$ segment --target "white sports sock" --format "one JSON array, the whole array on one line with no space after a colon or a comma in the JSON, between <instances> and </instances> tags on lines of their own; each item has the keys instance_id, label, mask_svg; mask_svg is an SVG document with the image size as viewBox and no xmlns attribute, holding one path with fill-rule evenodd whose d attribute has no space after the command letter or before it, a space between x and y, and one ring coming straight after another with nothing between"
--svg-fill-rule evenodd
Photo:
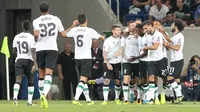
<instances>
[{"instance_id":1,"label":"white sports sock","mask_svg":"<svg viewBox=\"0 0 200 112\"><path fill-rule=\"evenodd\" d=\"M156 85L155 89L154 93L155 91L155 100L159 100L158 95L158 87Z\"/></svg>"},{"instance_id":2,"label":"white sports sock","mask_svg":"<svg viewBox=\"0 0 200 112\"><path fill-rule=\"evenodd\" d=\"M147 94L149 90L149 86L148 85L144 85L146 86L143 86L143 95L142 100L147 100L147 95L149 94Z\"/></svg>"},{"instance_id":3,"label":"white sports sock","mask_svg":"<svg viewBox=\"0 0 200 112\"><path fill-rule=\"evenodd\" d=\"M32 104L32 102L34 91L34 86L29 86L28 89L28 103L31 104Z\"/></svg>"},{"instance_id":4,"label":"white sports sock","mask_svg":"<svg viewBox=\"0 0 200 112\"><path fill-rule=\"evenodd\" d=\"M109 88L109 86L103 86L103 91L104 101L108 101Z\"/></svg>"},{"instance_id":5,"label":"white sports sock","mask_svg":"<svg viewBox=\"0 0 200 112\"><path fill-rule=\"evenodd\" d=\"M134 94L134 85L130 85L129 88L129 92L130 94Z\"/></svg>"},{"instance_id":6,"label":"white sports sock","mask_svg":"<svg viewBox=\"0 0 200 112\"><path fill-rule=\"evenodd\" d=\"M38 82L39 90L40 96L43 92L44 88L44 80L40 80L40 78Z\"/></svg>"},{"instance_id":7,"label":"white sports sock","mask_svg":"<svg viewBox=\"0 0 200 112\"><path fill-rule=\"evenodd\" d=\"M128 84L123 84L123 91L124 101L128 101L129 89L129 88Z\"/></svg>"},{"instance_id":8,"label":"white sports sock","mask_svg":"<svg viewBox=\"0 0 200 112\"><path fill-rule=\"evenodd\" d=\"M52 80L52 76L50 75L46 75L44 81L44 89L43 93L46 97L48 93L51 88Z\"/></svg>"},{"instance_id":9,"label":"white sports sock","mask_svg":"<svg viewBox=\"0 0 200 112\"><path fill-rule=\"evenodd\" d=\"M182 95L180 88L180 86L179 88L177 82L174 81L171 85L175 92L177 97L181 97Z\"/></svg>"},{"instance_id":10,"label":"white sports sock","mask_svg":"<svg viewBox=\"0 0 200 112\"><path fill-rule=\"evenodd\" d=\"M141 101L142 97L142 91L141 86L137 86L137 94L138 92L137 97L138 101L140 99Z\"/></svg>"},{"instance_id":11,"label":"white sports sock","mask_svg":"<svg viewBox=\"0 0 200 112\"><path fill-rule=\"evenodd\" d=\"M121 87L119 86L120 87L115 86L115 100L119 99L119 98L121 91Z\"/></svg>"},{"instance_id":12,"label":"white sports sock","mask_svg":"<svg viewBox=\"0 0 200 112\"><path fill-rule=\"evenodd\" d=\"M91 99L90 99L88 86L89 85L85 84L83 92L87 102L91 102Z\"/></svg>"},{"instance_id":13,"label":"white sports sock","mask_svg":"<svg viewBox=\"0 0 200 112\"><path fill-rule=\"evenodd\" d=\"M149 91L147 93L147 100L149 100L153 99L154 101L155 88L155 84L151 83L149 85Z\"/></svg>"},{"instance_id":14,"label":"white sports sock","mask_svg":"<svg viewBox=\"0 0 200 112\"><path fill-rule=\"evenodd\" d=\"M15 83L13 87L13 93L14 97L13 95L13 100L16 99L17 100L18 99L18 95L20 88L20 84L19 83Z\"/></svg>"},{"instance_id":15,"label":"white sports sock","mask_svg":"<svg viewBox=\"0 0 200 112\"><path fill-rule=\"evenodd\" d=\"M85 86L83 82L79 82L79 83L76 88L76 93L74 98L75 100L79 100L79 98L83 91Z\"/></svg>"}]
</instances>

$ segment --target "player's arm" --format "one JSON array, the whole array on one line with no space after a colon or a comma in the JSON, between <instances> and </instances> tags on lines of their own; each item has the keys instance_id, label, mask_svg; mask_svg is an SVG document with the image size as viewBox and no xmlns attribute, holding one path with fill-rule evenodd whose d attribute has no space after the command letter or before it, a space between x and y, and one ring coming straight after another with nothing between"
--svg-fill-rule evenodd
<instances>
[{"instance_id":1,"label":"player's arm","mask_svg":"<svg viewBox=\"0 0 200 112\"><path fill-rule=\"evenodd\" d=\"M171 40L170 36L166 33L164 29L160 28L159 27L159 32L163 34L164 38L169 42L171 42Z\"/></svg>"},{"instance_id":2,"label":"player's arm","mask_svg":"<svg viewBox=\"0 0 200 112\"><path fill-rule=\"evenodd\" d=\"M13 55L16 59L17 55L17 46L16 37L14 37L13 44L13 48L12 53L13 51Z\"/></svg>"},{"instance_id":3,"label":"player's arm","mask_svg":"<svg viewBox=\"0 0 200 112\"><path fill-rule=\"evenodd\" d=\"M144 50L157 50L160 44L160 42L155 42L152 46L148 46L144 47Z\"/></svg>"},{"instance_id":4,"label":"player's arm","mask_svg":"<svg viewBox=\"0 0 200 112\"><path fill-rule=\"evenodd\" d=\"M33 22L33 34L35 38L35 41L37 41L39 37L40 34L39 25L35 19Z\"/></svg>"},{"instance_id":5,"label":"player's arm","mask_svg":"<svg viewBox=\"0 0 200 112\"><path fill-rule=\"evenodd\" d=\"M73 33L71 29L75 27L79 24L78 21L79 20L74 20L72 25L66 30L66 35L65 33L66 37L72 37L73 35Z\"/></svg>"},{"instance_id":6,"label":"player's arm","mask_svg":"<svg viewBox=\"0 0 200 112\"><path fill-rule=\"evenodd\" d=\"M104 36L100 36L99 39L99 40L104 41L105 39L105 37Z\"/></svg>"},{"instance_id":7,"label":"player's arm","mask_svg":"<svg viewBox=\"0 0 200 112\"><path fill-rule=\"evenodd\" d=\"M180 49L181 45L182 44L178 44L172 45L170 43L166 43L165 41L165 46L170 49L178 51Z\"/></svg>"}]
</instances>

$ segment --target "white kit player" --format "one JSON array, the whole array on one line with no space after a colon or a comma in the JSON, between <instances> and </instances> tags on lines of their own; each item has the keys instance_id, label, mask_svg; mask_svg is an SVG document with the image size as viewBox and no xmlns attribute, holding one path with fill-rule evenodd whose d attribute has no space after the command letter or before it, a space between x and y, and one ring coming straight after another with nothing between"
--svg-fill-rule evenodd
<instances>
[{"instance_id":1,"label":"white kit player","mask_svg":"<svg viewBox=\"0 0 200 112\"><path fill-rule=\"evenodd\" d=\"M139 97L141 93L141 88L139 74L139 59L136 58L140 55L139 54L138 37L133 33L135 33L134 30L136 25L134 21L129 21L131 22L128 22L129 35L121 38L121 44L123 60L123 71L124 75L123 90L124 100L124 104L133 103L134 101L134 83L138 84L137 85L137 89L138 95ZM142 99L138 97L136 97L139 99ZM135 79L136 80L131 80L131 79ZM130 98L128 101L128 97ZM130 91L130 96L129 94Z\"/></svg>"},{"instance_id":2,"label":"white kit player","mask_svg":"<svg viewBox=\"0 0 200 112\"><path fill-rule=\"evenodd\" d=\"M16 81L13 88L13 97L14 103L17 107L18 103L17 101L18 97L18 94L20 89L20 85L22 80L23 75L26 75L28 78L28 106L33 106L32 101L34 90L34 74L36 66L36 55L35 50L36 52L35 45L36 45L34 37L30 32L31 28L31 23L28 21L24 21L22 25L24 31L14 37L13 44L13 50L15 55L17 56L15 62L15 67Z\"/></svg>"},{"instance_id":3,"label":"white kit player","mask_svg":"<svg viewBox=\"0 0 200 112\"><path fill-rule=\"evenodd\" d=\"M183 31L184 27L183 23L179 21L177 22L175 22L172 26L172 31L174 34L174 35L171 39L171 44L167 43L165 43L167 47L171 50L171 61L169 70L168 81L170 83L170 87L174 90L177 98L176 99L174 103L180 103L182 101L183 97L182 93L181 92L181 85L177 84L180 82L180 78L182 70L184 64L183 51L184 41L184 37L181 31Z\"/></svg>"},{"instance_id":4,"label":"white kit player","mask_svg":"<svg viewBox=\"0 0 200 112\"><path fill-rule=\"evenodd\" d=\"M46 99L46 97L51 87L52 81L52 77L53 71L55 68L58 55L57 39L58 33L63 37L66 37L66 32L63 27L61 20L56 16L49 14L49 6L47 2L42 2L39 7L42 15L33 21L34 33L35 38L37 42L36 47L37 63L39 71L39 83L38 81L39 87L41 104L41 108L48 108L48 103Z\"/></svg>"},{"instance_id":5,"label":"white kit player","mask_svg":"<svg viewBox=\"0 0 200 112\"><path fill-rule=\"evenodd\" d=\"M106 105L108 103L108 99L109 89L110 80L113 79L115 80L115 100L116 104L121 104L119 97L121 90L121 80L120 82L121 74L121 66L122 56L120 53L119 55L117 54L120 47L121 41L121 30L120 26L114 25L112 28L112 36L108 37L104 42L103 47L104 67L104 79L103 92L104 100L102 104L102 105Z\"/></svg>"},{"instance_id":6,"label":"white kit player","mask_svg":"<svg viewBox=\"0 0 200 112\"><path fill-rule=\"evenodd\" d=\"M148 80L149 82L149 94L147 96L147 100L143 103L148 103L152 104L154 101L155 99L155 104L160 104L160 103L159 99L155 97L156 92L158 92L157 84L155 82L155 78L156 76L160 76L160 78L162 74L161 73L163 64L162 58L163 60L163 36L159 31L154 29L152 21L147 21L142 24L144 24L143 29L147 30L148 34L152 37L152 46L147 46L143 49L149 51L148 55L150 62L147 63Z\"/></svg>"},{"instance_id":7,"label":"white kit player","mask_svg":"<svg viewBox=\"0 0 200 112\"><path fill-rule=\"evenodd\" d=\"M91 49L92 45L92 41L93 39L97 39L104 40L105 38L94 30L94 29L87 27L88 21L88 20L85 14L81 14L79 15L78 16L78 21L76 20L74 21L72 26L66 30L67 34L66 33L67 37L72 37L74 38L75 46L75 64L78 71L77 71L80 76L79 84L77 85L76 92L74 99L72 102L72 104L77 105L81 105L79 101L79 98L82 93L83 93L86 99L87 103L87 105L91 105L95 103L92 101L91 100L89 96L89 92L87 82L88 78L91 76L92 60ZM81 26L75 27L75 26L79 24Z\"/></svg>"}]
</instances>

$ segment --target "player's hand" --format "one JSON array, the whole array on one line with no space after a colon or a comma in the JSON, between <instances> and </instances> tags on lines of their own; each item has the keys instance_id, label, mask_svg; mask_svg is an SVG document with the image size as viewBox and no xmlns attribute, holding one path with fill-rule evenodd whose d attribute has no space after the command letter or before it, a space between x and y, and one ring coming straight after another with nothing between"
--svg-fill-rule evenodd
<instances>
[{"instance_id":1,"label":"player's hand","mask_svg":"<svg viewBox=\"0 0 200 112\"><path fill-rule=\"evenodd\" d=\"M132 57L127 60L131 62L136 60L139 59L135 56L130 56Z\"/></svg>"},{"instance_id":2,"label":"player's hand","mask_svg":"<svg viewBox=\"0 0 200 112\"><path fill-rule=\"evenodd\" d=\"M119 55L118 51L117 54L116 52L114 56L116 57L120 56Z\"/></svg>"},{"instance_id":3,"label":"player's hand","mask_svg":"<svg viewBox=\"0 0 200 112\"><path fill-rule=\"evenodd\" d=\"M168 42L164 41L163 42L164 46L168 47L166 46L168 46Z\"/></svg>"},{"instance_id":4,"label":"player's hand","mask_svg":"<svg viewBox=\"0 0 200 112\"><path fill-rule=\"evenodd\" d=\"M73 22L73 26L75 26L79 24L78 20L74 20Z\"/></svg>"},{"instance_id":5,"label":"player's hand","mask_svg":"<svg viewBox=\"0 0 200 112\"><path fill-rule=\"evenodd\" d=\"M63 80L64 79L63 74L60 74L58 75L60 80Z\"/></svg>"},{"instance_id":6,"label":"player's hand","mask_svg":"<svg viewBox=\"0 0 200 112\"><path fill-rule=\"evenodd\" d=\"M34 73L36 69L36 64L35 62L32 68L31 73Z\"/></svg>"},{"instance_id":7,"label":"player's hand","mask_svg":"<svg viewBox=\"0 0 200 112\"><path fill-rule=\"evenodd\" d=\"M110 63L106 63L108 70L113 70L113 68L111 64Z\"/></svg>"},{"instance_id":8,"label":"player's hand","mask_svg":"<svg viewBox=\"0 0 200 112\"><path fill-rule=\"evenodd\" d=\"M159 29L158 27L158 31L163 34L165 34L165 30L164 29L160 27Z\"/></svg>"},{"instance_id":9,"label":"player's hand","mask_svg":"<svg viewBox=\"0 0 200 112\"><path fill-rule=\"evenodd\" d=\"M148 47L144 47L143 49L144 51L150 49Z\"/></svg>"}]
</instances>

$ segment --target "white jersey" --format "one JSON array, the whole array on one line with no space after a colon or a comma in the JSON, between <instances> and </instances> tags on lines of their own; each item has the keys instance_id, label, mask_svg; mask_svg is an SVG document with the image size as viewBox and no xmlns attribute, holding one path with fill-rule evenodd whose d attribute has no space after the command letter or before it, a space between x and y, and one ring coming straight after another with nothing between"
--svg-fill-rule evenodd
<instances>
[{"instance_id":1,"label":"white jersey","mask_svg":"<svg viewBox=\"0 0 200 112\"><path fill-rule=\"evenodd\" d=\"M103 47L103 51L108 53L107 56L107 57L109 61L109 63L114 64L121 63L122 59L122 55L120 55L117 57L115 57L115 53L119 50L121 43L121 39L119 38L115 38L112 36L108 37L104 42Z\"/></svg>"},{"instance_id":2,"label":"white jersey","mask_svg":"<svg viewBox=\"0 0 200 112\"><path fill-rule=\"evenodd\" d=\"M29 33L28 33L23 32L19 34L14 37L13 44L13 48L17 48L17 56L15 61L17 61L19 59L29 59L33 60L31 52L31 48L35 48L36 43L34 39L34 36Z\"/></svg>"},{"instance_id":3,"label":"white jersey","mask_svg":"<svg viewBox=\"0 0 200 112\"><path fill-rule=\"evenodd\" d=\"M163 57L166 58L167 58L167 49L163 44ZM168 42L165 38L163 35L163 41Z\"/></svg>"},{"instance_id":4,"label":"white jersey","mask_svg":"<svg viewBox=\"0 0 200 112\"><path fill-rule=\"evenodd\" d=\"M74 38L75 46L75 59L92 59L91 51L92 43L92 39L98 39L102 36L100 34L95 31L95 30L91 28L78 26L79 27L75 27L73 28L68 32L66 33L67 37L72 37Z\"/></svg>"},{"instance_id":5,"label":"white jersey","mask_svg":"<svg viewBox=\"0 0 200 112\"><path fill-rule=\"evenodd\" d=\"M57 42L58 31L59 32L65 31L64 30L64 28L60 19L56 16L51 15L49 14L45 14L47 15L42 15L33 21L33 26L34 30L36 30L40 31L39 37L37 41L36 47L36 51L51 50L53 50L58 51Z\"/></svg>"},{"instance_id":6,"label":"white jersey","mask_svg":"<svg viewBox=\"0 0 200 112\"><path fill-rule=\"evenodd\" d=\"M162 59L164 55L162 54L164 54L163 51L163 35L158 31L156 29L152 35L151 34L152 38L152 45L157 42L160 43L157 49L155 50L149 50L149 55L148 53L150 61L158 61Z\"/></svg>"},{"instance_id":7,"label":"white jersey","mask_svg":"<svg viewBox=\"0 0 200 112\"><path fill-rule=\"evenodd\" d=\"M128 61L126 60L132 57L130 56L139 56L139 51L138 38L134 37L134 35L130 35L127 37L122 37L121 40L121 48L122 46L124 50L123 51L123 62L126 63L131 63ZM139 63L139 60L134 60L136 61L130 62L132 63Z\"/></svg>"},{"instance_id":8,"label":"white jersey","mask_svg":"<svg viewBox=\"0 0 200 112\"><path fill-rule=\"evenodd\" d=\"M138 37L138 41L139 47L140 55L143 54L143 48L147 46L152 46L152 37L150 35L146 34L142 37L140 36ZM148 55L142 58L139 59L142 61L151 61L149 59L149 55ZM148 53L149 54L149 50Z\"/></svg>"},{"instance_id":9,"label":"white jersey","mask_svg":"<svg viewBox=\"0 0 200 112\"><path fill-rule=\"evenodd\" d=\"M174 50L171 50L171 61L173 62L174 61L178 61L182 59L183 59L183 51L184 41L184 37L182 33L177 33L179 34L173 35L175 36L171 38L172 42L172 45L177 45L177 44L181 45L180 49L178 51Z\"/></svg>"}]
</instances>

